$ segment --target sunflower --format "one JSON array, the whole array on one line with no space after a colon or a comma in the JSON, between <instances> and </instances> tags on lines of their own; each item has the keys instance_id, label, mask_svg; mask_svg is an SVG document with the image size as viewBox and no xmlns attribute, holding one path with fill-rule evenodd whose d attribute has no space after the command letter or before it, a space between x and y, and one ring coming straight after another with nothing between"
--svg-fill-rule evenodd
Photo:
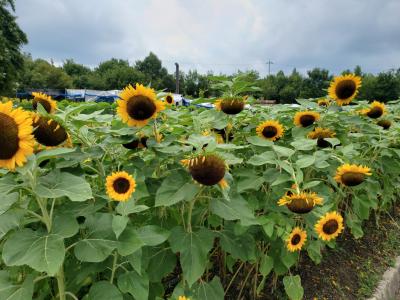
<instances>
[{"instance_id":1,"label":"sunflower","mask_svg":"<svg viewBox=\"0 0 400 300\"><path fill-rule=\"evenodd\" d=\"M129 85L123 90L119 96L121 99L116 102L118 106L117 111L122 120L130 126L137 126L139 127L144 126L148 123L150 119L157 117L157 113L165 109L165 103L156 99L156 95L153 89L147 88L140 84L136 84L136 88L130 85Z\"/></svg>"},{"instance_id":2,"label":"sunflower","mask_svg":"<svg viewBox=\"0 0 400 300\"><path fill-rule=\"evenodd\" d=\"M318 127L316 128L308 134L308 138L313 139L317 139L317 145L322 148L330 147L332 145L327 141L324 139L326 138L333 138L336 134L335 132L330 130L331 129Z\"/></svg>"},{"instance_id":3,"label":"sunflower","mask_svg":"<svg viewBox=\"0 0 400 300\"><path fill-rule=\"evenodd\" d=\"M299 251L304 245L307 239L307 233L299 227L295 227L290 234L286 241L287 243L287 249L291 252Z\"/></svg>"},{"instance_id":4,"label":"sunflower","mask_svg":"<svg viewBox=\"0 0 400 300\"><path fill-rule=\"evenodd\" d=\"M303 111L301 112L297 112L294 117L294 124L299 127L307 127L311 125L320 119L320 115L318 112L308 111Z\"/></svg>"},{"instance_id":5,"label":"sunflower","mask_svg":"<svg viewBox=\"0 0 400 300\"><path fill-rule=\"evenodd\" d=\"M287 192L278 202L278 206L287 206L289 210L295 213L302 214L310 212L316 205L321 205L324 200L315 193L300 192L300 193Z\"/></svg>"},{"instance_id":6,"label":"sunflower","mask_svg":"<svg viewBox=\"0 0 400 300\"><path fill-rule=\"evenodd\" d=\"M283 127L279 122L272 120L268 120L258 125L256 129L257 134L262 138L272 141L274 141L282 137L284 132L284 128Z\"/></svg>"},{"instance_id":7,"label":"sunflower","mask_svg":"<svg viewBox=\"0 0 400 300\"><path fill-rule=\"evenodd\" d=\"M147 137L144 136L139 139L135 139L128 143L126 143L122 144L123 147L127 149L133 150L136 149L140 149L147 148L147 143L148 137Z\"/></svg>"},{"instance_id":8,"label":"sunflower","mask_svg":"<svg viewBox=\"0 0 400 300\"><path fill-rule=\"evenodd\" d=\"M370 108L362 110L362 113L366 115L371 118L376 119L380 117L386 113L386 109L385 104L382 103L377 101L373 101L371 104Z\"/></svg>"},{"instance_id":9,"label":"sunflower","mask_svg":"<svg viewBox=\"0 0 400 300\"><path fill-rule=\"evenodd\" d=\"M332 81L328 90L329 97L335 100L339 106L346 105L350 103L356 96L361 85L361 77L351 74L335 77L333 81Z\"/></svg>"},{"instance_id":10,"label":"sunflower","mask_svg":"<svg viewBox=\"0 0 400 300\"><path fill-rule=\"evenodd\" d=\"M239 113L244 109L245 103L245 99L244 99L240 97L227 97L218 100L214 103L217 110L220 110L227 114L232 115L238 114Z\"/></svg>"},{"instance_id":11,"label":"sunflower","mask_svg":"<svg viewBox=\"0 0 400 300\"><path fill-rule=\"evenodd\" d=\"M40 116L36 114L33 117L33 125L34 129L33 134L36 140L40 145L48 147L55 147L59 146L65 142L68 146L71 142L67 132L65 128L56 121L48 117Z\"/></svg>"},{"instance_id":12,"label":"sunflower","mask_svg":"<svg viewBox=\"0 0 400 300\"><path fill-rule=\"evenodd\" d=\"M344 229L343 222L343 217L335 211L331 212L329 212L319 219L319 220L315 225L315 230L320 238L325 241L329 241L336 238L343 230Z\"/></svg>"},{"instance_id":13,"label":"sunflower","mask_svg":"<svg viewBox=\"0 0 400 300\"><path fill-rule=\"evenodd\" d=\"M32 102L33 109L36 110L39 102L47 112L48 113L53 113L56 111L57 107L57 103L49 96L43 93L37 92L32 92L32 95L34 98Z\"/></svg>"},{"instance_id":14,"label":"sunflower","mask_svg":"<svg viewBox=\"0 0 400 300\"><path fill-rule=\"evenodd\" d=\"M214 137L216 142L218 143L216 144L223 144L224 142L224 140L221 134L218 133L213 131L204 130L202 133L203 136L212 136Z\"/></svg>"},{"instance_id":15,"label":"sunflower","mask_svg":"<svg viewBox=\"0 0 400 300\"><path fill-rule=\"evenodd\" d=\"M231 141L232 141L234 137L234 135L231 129L232 129L232 125L231 124L227 124L229 125L224 129L218 129L214 128L213 131L221 137L217 139L222 141L223 144L227 139L229 143ZM228 135L227 137L227 132L229 132Z\"/></svg>"},{"instance_id":16,"label":"sunflower","mask_svg":"<svg viewBox=\"0 0 400 300\"><path fill-rule=\"evenodd\" d=\"M338 166L336 173L335 177L334 177L337 182L342 184L346 186L356 186L360 184L365 180L365 176L371 176L372 174L370 168L360 165L355 165L345 164L339 167Z\"/></svg>"},{"instance_id":17,"label":"sunflower","mask_svg":"<svg viewBox=\"0 0 400 300\"><path fill-rule=\"evenodd\" d=\"M382 127L386 130L390 128L392 124L390 120L380 120L377 122L377 126L378 125Z\"/></svg>"},{"instance_id":18,"label":"sunflower","mask_svg":"<svg viewBox=\"0 0 400 300\"><path fill-rule=\"evenodd\" d=\"M120 172L115 172L111 175L106 178L106 188L108 196L112 199L118 201L126 201L130 198L136 187L136 183L133 177L124 171Z\"/></svg>"},{"instance_id":19,"label":"sunflower","mask_svg":"<svg viewBox=\"0 0 400 300\"><path fill-rule=\"evenodd\" d=\"M178 300L190 300L190 298L188 298L185 296L180 296L179 295Z\"/></svg>"},{"instance_id":20,"label":"sunflower","mask_svg":"<svg viewBox=\"0 0 400 300\"><path fill-rule=\"evenodd\" d=\"M228 185L224 178L227 167L226 163L222 158L215 154L207 154L203 155L200 155L194 158L185 159L180 162L186 167L187 167L193 179L199 183L206 186L211 186L217 184L219 184L222 188L226 188Z\"/></svg>"},{"instance_id":21,"label":"sunflower","mask_svg":"<svg viewBox=\"0 0 400 300\"><path fill-rule=\"evenodd\" d=\"M0 167L9 169L10 170L14 170L16 166L22 166L27 161L27 157L33 153L34 143L32 121L28 112L26 112L19 108L17 109L13 109L13 105L11 101L4 103L0 103Z\"/></svg>"},{"instance_id":22,"label":"sunflower","mask_svg":"<svg viewBox=\"0 0 400 300\"><path fill-rule=\"evenodd\" d=\"M323 106L327 107L331 104L330 103L329 99L320 99L320 101L319 99L317 103L318 105L319 106Z\"/></svg>"},{"instance_id":23,"label":"sunflower","mask_svg":"<svg viewBox=\"0 0 400 300\"><path fill-rule=\"evenodd\" d=\"M168 94L165 98L165 102L170 105L174 104L174 98L172 94Z\"/></svg>"}]
</instances>

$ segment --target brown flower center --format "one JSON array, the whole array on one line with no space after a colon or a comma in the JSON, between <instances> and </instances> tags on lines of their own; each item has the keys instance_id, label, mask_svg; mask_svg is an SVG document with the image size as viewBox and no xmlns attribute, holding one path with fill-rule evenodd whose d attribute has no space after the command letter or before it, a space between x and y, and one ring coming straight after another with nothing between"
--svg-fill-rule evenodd
<instances>
[{"instance_id":1,"label":"brown flower center","mask_svg":"<svg viewBox=\"0 0 400 300\"><path fill-rule=\"evenodd\" d=\"M329 235L333 234L338 230L339 226L338 222L335 220L328 220L323 226L323 231L324 233Z\"/></svg>"},{"instance_id":2,"label":"brown flower center","mask_svg":"<svg viewBox=\"0 0 400 300\"><path fill-rule=\"evenodd\" d=\"M388 120L379 120L377 124L385 129L389 129L391 125L391 122Z\"/></svg>"},{"instance_id":3,"label":"brown flower center","mask_svg":"<svg viewBox=\"0 0 400 300\"><path fill-rule=\"evenodd\" d=\"M52 112L51 111L51 104L47 101L43 99L33 99L32 105L34 110L36 111L37 109L38 103L40 103L46 111L48 113Z\"/></svg>"},{"instance_id":4,"label":"brown flower center","mask_svg":"<svg viewBox=\"0 0 400 300\"><path fill-rule=\"evenodd\" d=\"M127 102L127 109L128 115L132 118L136 120L140 120L141 121L146 120L152 117L156 111L156 106L154 102L150 99L144 96L137 96L130 98Z\"/></svg>"},{"instance_id":5,"label":"brown flower center","mask_svg":"<svg viewBox=\"0 0 400 300\"><path fill-rule=\"evenodd\" d=\"M223 160L218 157L214 155L208 155L204 161L203 160L204 157L200 157L195 160L193 164L189 168L189 170L194 180L195 180L201 184L208 186L214 185L220 182L223 178L225 174L225 164Z\"/></svg>"},{"instance_id":6,"label":"brown flower center","mask_svg":"<svg viewBox=\"0 0 400 300\"><path fill-rule=\"evenodd\" d=\"M172 97L168 95L166 98L167 103L171 104L173 102L173 98Z\"/></svg>"},{"instance_id":7,"label":"brown flower center","mask_svg":"<svg viewBox=\"0 0 400 300\"><path fill-rule=\"evenodd\" d=\"M12 158L17 152L19 148L18 126L16 122L15 122L13 118L3 113L0 113L0 160L6 160Z\"/></svg>"},{"instance_id":8,"label":"brown flower center","mask_svg":"<svg viewBox=\"0 0 400 300\"><path fill-rule=\"evenodd\" d=\"M348 173L344 173L341 178L342 182L347 186L355 186L360 184L364 181L365 177L365 175L361 173L353 172L346 172Z\"/></svg>"},{"instance_id":9,"label":"brown flower center","mask_svg":"<svg viewBox=\"0 0 400 300\"><path fill-rule=\"evenodd\" d=\"M344 80L337 84L335 91L336 96L340 99L343 100L347 99L353 96L356 91L356 83L352 80Z\"/></svg>"},{"instance_id":10,"label":"brown flower center","mask_svg":"<svg viewBox=\"0 0 400 300\"><path fill-rule=\"evenodd\" d=\"M371 108L367 114L368 117L376 119L377 118L378 118L383 115L383 111L381 107L375 107Z\"/></svg>"},{"instance_id":11,"label":"brown flower center","mask_svg":"<svg viewBox=\"0 0 400 300\"><path fill-rule=\"evenodd\" d=\"M308 115L304 115L300 117L300 122L303 127L307 127L311 125L315 122L315 117L313 115L307 114Z\"/></svg>"},{"instance_id":12,"label":"brown flower center","mask_svg":"<svg viewBox=\"0 0 400 300\"><path fill-rule=\"evenodd\" d=\"M302 197L300 197L294 196L296 197L292 197L292 201L291 202L287 204L288 209L293 212L299 214L304 214L310 212L314 207L314 201L311 199L308 200Z\"/></svg>"},{"instance_id":13,"label":"brown flower center","mask_svg":"<svg viewBox=\"0 0 400 300\"><path fill-rule=\"evenodd\" d=\"M117 178L113 183L113 187L115 191L116 192L120 194L124 194L125 193L129 190L130 186L130 181L125 178L119 177L121 178Z\"/></svg>"},{"instance_id":14,"label":"brown flower center","mask_svg":"<svg viewBox=\"0 0 400 300\"><path fill-rule=\"evenodd\" d=\"M301 236L299 234L295 234L292 238L291 240L291 244L295 246L295 245L299 244L300 240L301 240Z\"/></svg>"},{"instance_id":15,"label":"brown flower center","mask_svg":"<svg viewBox=\"0 0 400 300\"><path fill-rule=\"evenodd\" d=\"M322 148L326 148L331 146L331 144L323 138L319 138L318 137L317 142L318 147Z\"/></svg>"},{"instance_id":16,"label":"brown flower center","mask_svg":"<svg viewBox=\"0 0 400 300\"><path fill-rule=\"evenodd\" d=\"M33 133L36 140L41 144L45 146L55 147L67 140L68 136L66 130L57 122L53 119L49 125L49 118L44 117L40 117L37 121L33 123L33 127L36 127Z\"/></svg>"},{"instance_id":17,"label":"brown flower center","mask_svg":"<svg viewBox=\"0 0 400 300\"><path fill-rule=\"evenodd\" d=\"M240 100L234 100L226 99L221 101L221 110L225 113L230 115L234 115L240 113L244 108L244 102Z\"/></svg>"},{"instance_id":18,"label":"brown flower center","mask_svg":"<svg viewBox=\"0 0 400 300\"><path fill-rule=\"evenodd\" d=\"M263 129L262 134L263 136L267 138L272 138L276 136L278 131L276 127L272 126L267 126Z\"/></svg>"}]
</instances>

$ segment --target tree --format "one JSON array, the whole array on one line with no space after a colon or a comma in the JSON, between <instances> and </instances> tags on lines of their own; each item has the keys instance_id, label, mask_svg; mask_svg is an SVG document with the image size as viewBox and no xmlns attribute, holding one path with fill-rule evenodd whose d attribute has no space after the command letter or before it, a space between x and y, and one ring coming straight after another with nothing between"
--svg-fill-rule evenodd
<instances>
[{"instance_id":1,"label":"tree","mask_svg":"<svg viewBox=\"0 0 400 300\"><path fill-rule=\"evenodd\" d=\"M315 68L307 72L308 77L304 79L303 85L299 97L307 99L310 98L315 98L322 97L326 95L326 90L329 86L329 84L332 79L332 77L326 69Z\"/></svg>"},{"instance_id":2,"label":"tree","mask_svg":"<svg viewBox=\"0 0 400 300\"><path fill-rule=\"evenodd\" d=\"M83 65L75 63L73 59L68 59L64 62L63 66L63 70L72 78L73 82L73 87L76 88L85 88L89 87L89 77L92 73L91 69Z\"/></svg>"},{"instance_id":3,"label":"tree","mask_svg":"<svg viewBox=\"0 0 400 300\"><path fill-rule=\"evenodd\" d=\"M27 55L29 56L25 56L24 68L23 72L21 76L20 86L22 89L33 88L40 89L44 88L59 89L72 88L72 79L62 68L54 66L45 60L41 59L32 60L31 56Z\"/></svg>"},{"instance_id":4,"label":"tree","mask_svg":"<svg viewBox=\"0 0 400 300\"><path fill-rule=\"evenodd\" d=\"M357 98L360 99L372 101L373 100L377 100L382 102L386 102L391 100L395 100L399 98L400 88L399 79L395 71L390 71L386 72L382 72L375 76L371 74L365 75L362 82L362 87L360 88L360 92Z\"/></svg>"},{"instance_id":5,"label":"tree","mask_svg":"<svg viewBox=\"0 0 400 300\"><path fill-rule=\"evenodd\" d=\"M24 59L20 49L22 45L27 43L27 38L24 32L20 28L16 22L16 17L11 14L15 11L14 0L2 0L0 3L0 94L10 94L15 87L15 83L19 75L19 73L23 68Z\"/></svg>"}]
</instances>

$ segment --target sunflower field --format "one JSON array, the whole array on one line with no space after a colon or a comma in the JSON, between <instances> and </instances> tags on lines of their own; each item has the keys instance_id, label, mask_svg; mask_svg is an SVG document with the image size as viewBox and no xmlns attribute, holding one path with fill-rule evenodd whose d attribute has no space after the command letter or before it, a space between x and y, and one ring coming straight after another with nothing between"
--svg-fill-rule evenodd
<instances>
[{"instance_id":1,"label":"sunflower field","mask_svg":"<svg viewBox=\"0 0 400 300\"><path fill-rule=\"evenodd\" d=\"M400 170L400 133L398 124L399 102L384 104L378 102L354 101L362 80L353 74L334 78L325 99L298 100L299 107L284 105L262 106L256 104L254 98L245 96L258 88L240 78L214 83L224 93L220 99L197 99L195 103L214 102L215 109L176 106L171 95L138 84L124 88L116 104L106 106L95 103L57 103L45 94L34 94L32 102L4 99L0 104L0 230L1 244L0 299L117 299L174 299L180 300L271 299L277 286L283 286L287 298L297 300L304 298L301 279L295 272L303 257L308 256L316 264L320 263L329 248L341 247L336 238L347 230L357 239L364 235L363 222L373 215L379 223L379 217L397 202Z\"/></svg>"}]
</instances>

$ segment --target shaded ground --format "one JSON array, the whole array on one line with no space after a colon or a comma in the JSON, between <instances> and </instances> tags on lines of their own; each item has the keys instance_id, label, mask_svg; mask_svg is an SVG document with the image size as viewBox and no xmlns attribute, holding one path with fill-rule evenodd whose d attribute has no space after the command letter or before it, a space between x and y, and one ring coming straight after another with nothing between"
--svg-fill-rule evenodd
<instances>
[{"instance_id":1,"label":"shaded ground","mask_svg":"<svg viewBox=\"0 0 400 300\"><path fill-rule=\"evenodd\" d=\"M312 263L306 256L300 266L298 271L302 279L302 283L305 290L305 299L312 299L317 296L318 300L324 299L331 300L344 299L348 300L357 299L365 299L372 295L377 284L380 280L385 270L394 265L394 258L400 254L400 237L399 233L400 215L400 207L398 207L389 214L381 217L378 223L378 228L374 219L365 224L364 237L358 240L354 240L347 231L339 240L340 248L335 250L329 249L323 253L324 257L321 264L317 266Z\"/></svg>"}]
</instances>

